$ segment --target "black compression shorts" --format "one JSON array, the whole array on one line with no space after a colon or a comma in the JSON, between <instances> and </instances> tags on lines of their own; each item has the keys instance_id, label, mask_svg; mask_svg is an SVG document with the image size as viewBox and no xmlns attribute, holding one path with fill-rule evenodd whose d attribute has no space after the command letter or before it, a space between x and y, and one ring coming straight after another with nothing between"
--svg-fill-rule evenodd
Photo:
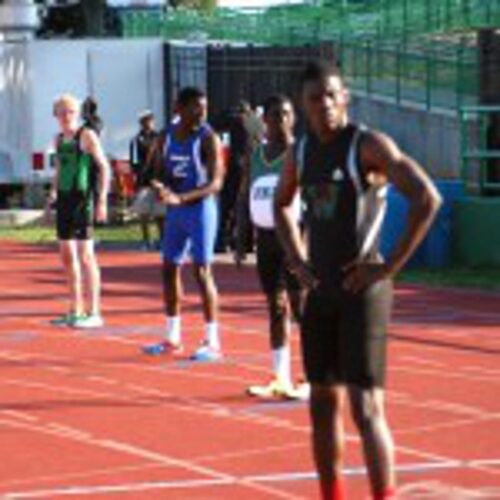
<instances>
[{"instance_id":1,"label":"black compression shorts","mask_svg":"<svg viewBox=\"0 0 500 500\"><path fill-rule=\"evenodd\" d=\"M84 240L91 239L93 235L94 215L92 198L76 192L70 193L58 193L56 205L56 222L57 236L59 240Z\"/></svg>"},{"instance_id":2,"label":"black compression shorts","mask_svg":"<svg viewBox=\"0 0 500 500\"><path fill-rule=\"evenodd\" d=\"M259 278L263 292L267 295L272 295L284 290L293 291L300 291L300 286L298 282L288 269L286 264L284 252L274 230L268 230L259 228L257 231L257 247L256 251L257 257L257 269Z\"/></svg>"},{"instance_id":3,"label":"black compression shorts","mask_svg":"<svg viewBox=\"0 0 500 500\"><path fill-rule=\"evenodd\" d=\"M323 385L341 384L358 386L362 388L383 387L385 383L386 364L387 331L392 305L392 281L383 281L375 284L365 291L356 295L338 289L331 292L311 291L307 299L301 329L303 359L308 380L312 383Z\"/></svg>"}]
</instances>

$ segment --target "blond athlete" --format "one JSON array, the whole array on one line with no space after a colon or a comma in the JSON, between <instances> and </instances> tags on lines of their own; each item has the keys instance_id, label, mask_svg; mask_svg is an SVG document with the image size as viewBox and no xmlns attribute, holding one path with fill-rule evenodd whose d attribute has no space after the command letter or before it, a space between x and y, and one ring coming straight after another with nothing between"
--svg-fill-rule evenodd
<instances>
[{"instance_id":1,"label":"blond athlete","mask_svg":"<svg viewBox=\"0 0 500 500\"><path fill-rule=\"evenodd\" d=\"M64 94L55 101L53 111L59 125L59 132L55 139L55 175L48 199L48 203L56 207L56 226L61 258L68 282L70 303L68 312L52 323L80 328L95 328L103 325L100 303L101 285L100 272L94 250L93 231L94 221L103 222L107 221L107 199L110 181L110 168L97 135L91 130L80 125L80 101L70 94ZM92 171L95 167L97 171L98 186L93 186ZM88 307L87 309L83 284L87 285Z\"/></svg>"}]
</instances>

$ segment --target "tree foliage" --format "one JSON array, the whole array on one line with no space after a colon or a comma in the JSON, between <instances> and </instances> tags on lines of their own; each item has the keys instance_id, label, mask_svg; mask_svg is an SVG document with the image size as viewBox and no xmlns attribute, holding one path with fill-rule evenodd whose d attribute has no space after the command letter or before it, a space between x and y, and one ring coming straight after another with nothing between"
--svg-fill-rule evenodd
<instances>
[{"instance_id":1,"label":"tree foliage","mask_svg":"<svg viewBox=\"0 0 500 500\"><path fill-rule=\"evenodd\" d=\"M205 12L212 12L216 8L217 4L217 0L171 0L170 3L173 7L177 8L178 7L182 7L199 10Z\"/></svg>"}]
</instances>

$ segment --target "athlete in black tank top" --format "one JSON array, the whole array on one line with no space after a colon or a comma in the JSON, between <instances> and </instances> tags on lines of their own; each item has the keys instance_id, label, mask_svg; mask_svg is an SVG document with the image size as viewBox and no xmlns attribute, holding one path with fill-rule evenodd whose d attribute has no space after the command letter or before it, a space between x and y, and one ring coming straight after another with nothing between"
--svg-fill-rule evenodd
<instances>
[{"instance_id":1,"label":"athlete in black tank top","mask_svg":"<svg viewBox=\"0 0 500 500\"><path fill-rule=\"evenodd\" d=\"M298 180L306 207L306 223L309 229L309 259L323 288L329 289L341 286L345 274L342 269L351 262L361 257L364 261L377 262L381 260L379 253L379 237L386 206L386 185L371 185L359 165L358 147L366 131L361 127L348 123L331 142L323 143L312 133L305 135L299 143L295 155L297 160L299 173Z\"/></svg>"},{"instance_id":2,"label":"athlete in black tank top","mask_svg":"<svg viewBox=\"0 0 500 500\"><path fill-rule=\"evenodd\" d=\"M377 500L394 499L395 487L393 442L384 414L384 391L386 364L386 333L392 302L391 278L401 269L425 235L440 204L439 194L421 167L408 157L385 135L350 124L347 117L348 92L336 67L321 63L312 63L304 71L301 82L302 102L310 130L290 153L283 170L275 201L277 228L292 268L304 286L310 289L301 325L302 345L305 370L311 385L310 409L312 420L314 457L320 479L322 498L339 500L346 498L341 475L343 454L343 409L348 393L352 413L362 440L373 497ZM393 255L384 263L378 253L378 242L385 211L385 194L389 181L408 198L410 207L406 229ZM299 188L306 205L306 222L307 246L301 239L299 229L291 214L291 204Z\"/></svg>"},{"instance_id":3,"label":"athlete in black tank top","mask_svg":"<svg viewBox=\"0 0 500 500\"><path fill-rule=\"evenodd\" d=\"M324 145L312 134L308 134L299 144L302 156L301 176L299 181L302 189L302 196L306 206L306 221L310 243L310 261L323 285L338 286L341 282L341 268L356 256L356 235L355 231L356 201L356 193L347 171L347 161L350 145L356 132L355 126L348 126L339 135L335 141Z\"/></svg>"}]
</instances>

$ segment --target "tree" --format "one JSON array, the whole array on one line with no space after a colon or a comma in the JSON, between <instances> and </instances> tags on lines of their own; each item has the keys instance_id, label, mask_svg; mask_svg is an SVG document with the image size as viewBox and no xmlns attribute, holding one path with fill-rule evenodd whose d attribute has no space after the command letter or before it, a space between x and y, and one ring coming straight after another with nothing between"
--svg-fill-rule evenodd
<instances>
[{"instance_id":1,"label":"tree","mask_svg":"<svg viewBox=\"0 0 500 500\"><path fill-rule=\"evenodd\" d=\"M104 35L104 19L106 7L106 0L81 0L81 7L84 27L83 29L85 36L100 37Z\"/></svg>"},{"instance_id":2,"label":"tree","mask_svg":"<svg viewBox=\"0 0 500 500\"><path fill-rule=\"evenodd\" d=\"M180 7L184 7L199 10L205 12L212 12L216 8L217 4L217 0L170 0L170 4L175 8Z\"/></svg>"}]
</instances>

